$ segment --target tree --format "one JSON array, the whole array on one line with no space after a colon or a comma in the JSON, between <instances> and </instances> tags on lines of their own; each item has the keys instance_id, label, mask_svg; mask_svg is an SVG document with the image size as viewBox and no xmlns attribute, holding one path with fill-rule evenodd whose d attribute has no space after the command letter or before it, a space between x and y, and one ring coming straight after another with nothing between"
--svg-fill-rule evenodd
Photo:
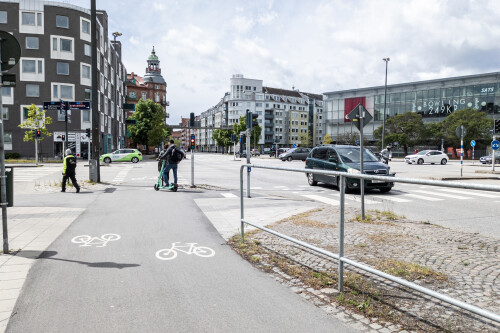
<instances>
[{"instance_id":1,"label":"tree","mask_svg":"<svg viewBox=\"0 0 500 333\"><path fill-rule=\"evenodd\" d=\"M313 139L311 135L309 130L308 129L306 133L300 133L299 136L300 145L306 147L312 147L313 145L312 139L313 141Z\"/></svg>"},{"instance_id":2,"label":"tree","mask_svg":"<svg viewBox=\"0 0 500 333\"><path fill-rule=\"evenodd\" d=\"M333 141L333 139L332 139L330 134L326 134L323 139L323 142L321 143L326 144L331 144Z\"/></svg>"},{"instance_id":3,"label":"tree","mask_svg":"<svg viewBox=\"0 0 500 333\"><path fill-rule=\"evenodd\" d=\"M239 117L239 122L233 125L233 131L238 137L240 132L246 132L246 115ZM255 142L257 142L261 134L262 128L261 126L252 127L250 139L250 143ZM243 143L247 142L246 141L246 135L244 135L243 138Z\"/></svg>"},{"instance_id":4,"label":"tree","mask_svg":"<svg viewBox=\"0 0 500 333\"><path fill-rule=\"evenodd\" d=\"M169 137L171 133L171 128L167 127L165 121L166 117L166 113L160 104L158 104L149 99L145 100L147 101L140 100L137 105L134 113L131 118L136 120L138 124L129 126L131 140L134 144L145 145L147 150L149 146L156 146Z\"/></svg>"},{"instance_id":5,"label":"tree","mask_svg":"<svg viewBox=\"0 0 500 333\"><path fill-rule=\"evenodd\" d=\"M212 134L212 138L216 141L217 146L226 147L230 146L234 143L231 140L231 136L232 132L231 130L227 130L215 129Z\"/></svg>"},{"instance_id":6,"label":"tree","mask_svg":"<svg viewBox=\"0 0 500 333\"><path fill-rule=\"evenodd\" d=\"M360 145L359 138L360 140L360 134L358 133L347 133L339 135L338 134L337 140L337 144L357 145ZM366 143L368 140L366 136L363 136L364 141L362 142Z\"/></svg>"},{"instance_id":7,"label":"tree","mask_svg":"<svg viewBox=\"0 0 500 333\"><path fill-rule=\"evenodd\" d=\"M36 131L40 130L42 136L37 140L42 141L44 138L44 136L50 136L52 135L46 127L46 125L50 125L52 122L52 118L46 115L46 110L39 111L41 110L33 104L28 107L28 115L26 121L25 121L18 125L21 128L27 129L22 140L26 142L36 141Z\"/></svg>"},{"instance_id":8,"label":"tree","mask_svg":"<svg viewBox=\"0 0 500 333\"><path fill-rule=\"evenodd\" d=\"M478 144L477 149L481 145L487 146L491 140L490 128L491 130L494 122L493 119L488 118L485 112L470 108L471 109L466 109L455 111L446 117L440 124L439 128L440 138L444 138L446 144L458 147L460 146L460 138L456 134L456 128L462 124L466 130L466 134L464 137L464 148L470 148L470 144L471 140L475 140Z\"/></svg>"},{"instance_id":9,"label":"tree","mask_svg":"<svg viewBox=\"0 0 500 333\"><path fill-rule=\"evenodd\" d=\"M386 131L385 138L385 142L390 143L398 142L400 146L403 147L405 154L408 154L408 148L416 145L422 142L426 133L426 128L423 122L421 114L409 111L402 114L399 114L393 117L386 119L385 126ZM374 138L381 138L382 134L382 125L374 131ZM379 145L381 146L381 141L379 141ZM382 147L383 150L385 147Z\"/></svg>"}]
</instances>

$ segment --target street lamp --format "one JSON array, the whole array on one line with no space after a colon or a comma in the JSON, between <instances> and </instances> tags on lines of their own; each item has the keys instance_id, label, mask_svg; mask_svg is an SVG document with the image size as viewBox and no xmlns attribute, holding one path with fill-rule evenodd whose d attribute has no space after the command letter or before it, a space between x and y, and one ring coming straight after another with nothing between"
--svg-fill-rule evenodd
<instances>
[{"instance_id":1,"label":"street lamp","mask_svg":"<svg viewBox=\"0 0 500 333\"><path fill-rule=\"evenodd\" d=\"M383 117L383 121L382 140L382 148L380 149L384 149L385 145L385 126L386 114L387 94L387 73L388 63L390 60L389 56L388 58L384 58L381 60L385 61L386 66L385 83L384 105Z\"/></svg>"},{"instance_id":2,"label":"street lamp","mask_svg":"<svg viewBox=\"0 0 500 333\"><path fill-rule=\"evenodd\" d=\"M122 33L118 32L113 32L112 34L114 38L114 48L115 56L114 54L115 62L115 89L114 93L115 117L115 135L117 142L116 149L120 149L120 143L118 137L118 131L119 133L118 126L119 128L118 109L117 97L118 87L118 72L117 57L118 59L117 52L116 41L116 37L122 36Z\"/></svg>"}]
</instances>

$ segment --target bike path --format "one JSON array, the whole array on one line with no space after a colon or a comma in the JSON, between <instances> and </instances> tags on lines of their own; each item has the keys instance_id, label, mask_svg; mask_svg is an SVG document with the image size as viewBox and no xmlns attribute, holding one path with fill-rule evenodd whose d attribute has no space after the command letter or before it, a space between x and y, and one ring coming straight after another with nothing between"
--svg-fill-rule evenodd
<instances>
[{"instance_id":1,"label":"bike path","mask_svg":"<svg viewBox=\"0 0 500 333\"><path fill-rule=\"evenodd\" d=\"M342 323L254 268L233 252L194 203L193 198L207 195L196 191L176 192L154 191L151 183L125 183L113 190L98 194L86 210L45 252L30 271L7 328L7 332L168 332L172 331L233 332L302 332L306 331L329 332L347 332L352 331ZM161 260L156 257L157 250L170 248L174 242L197 244L215 250L215 255L209 258L180 252L174 260ZM71 241L77 236L100 237L105 234L116 234L121 238L104 243L96 239L87 246ZM145 172L138 169L130 173Z\"/></svg>"}]
</instances>

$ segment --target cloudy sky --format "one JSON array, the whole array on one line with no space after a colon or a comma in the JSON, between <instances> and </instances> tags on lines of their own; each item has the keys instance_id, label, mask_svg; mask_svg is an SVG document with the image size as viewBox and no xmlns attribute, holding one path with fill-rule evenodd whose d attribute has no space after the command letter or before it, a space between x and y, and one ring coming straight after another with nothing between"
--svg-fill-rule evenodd
<instances>
[{"instance_id":1,"label":"cloudy sky","mask_svg":"<svg viewBox=\"0 0 500 333\"><path fill-rule=\"evenodd\" d=\"M385 69L384 57L390 57L388 79L389 84L500 71L500 0L313 0L306 1L292 0L225 0L123 0L117 1L97 0L97 8L108 11L110 32L117 31L122 33L124 63L128 71L144 76L147 59L154 44L167 85L167 98L170 102L170 124L179 124L181 116L188 117L190 112L200 113L215 105L229 88L229 80L233 74L243 74L246 78L261 79L266 86L287 89L295 88L305 92L320 93L338 90L384 85ZM90 8L90 0L62 0L83 7Z\"/></svg>"}]
</instances>

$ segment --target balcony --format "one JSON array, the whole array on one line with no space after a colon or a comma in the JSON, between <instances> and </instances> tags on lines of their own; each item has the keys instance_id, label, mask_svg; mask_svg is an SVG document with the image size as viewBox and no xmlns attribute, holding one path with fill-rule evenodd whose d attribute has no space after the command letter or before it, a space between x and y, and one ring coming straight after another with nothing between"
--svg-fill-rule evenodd
<instances>
[{"instance_id":1,"label":"balcony","mask_svg":"<svg viewBox=\"0 0 500 333\"><path fill-rule=\"evenodd\" d=\"M265 130L264 134L267 135L273 135L274 137L274 131L266 130Z\"/></svg>"},{"instance_id":2,"label":"balcony","mask_svg":"<svg viewBox=\"0 0 500 333\"><path fill-rule=\"evenodd\" d=\"M273 114L269 114L267 112L265 115L265 119L268 120L272 120L274 119L274 115Z\"/></svg>"},{"instance_id":3,"label":"balcony","mask_svg":"<svg viewBox=\"0 0 500 333\"><path fill-rule=\"evenodd\" d=\"M274 139L271 138L271 139L266 138L265 140L265 144L273 144L274 143Z\"/></svg>"}]
</instances>

